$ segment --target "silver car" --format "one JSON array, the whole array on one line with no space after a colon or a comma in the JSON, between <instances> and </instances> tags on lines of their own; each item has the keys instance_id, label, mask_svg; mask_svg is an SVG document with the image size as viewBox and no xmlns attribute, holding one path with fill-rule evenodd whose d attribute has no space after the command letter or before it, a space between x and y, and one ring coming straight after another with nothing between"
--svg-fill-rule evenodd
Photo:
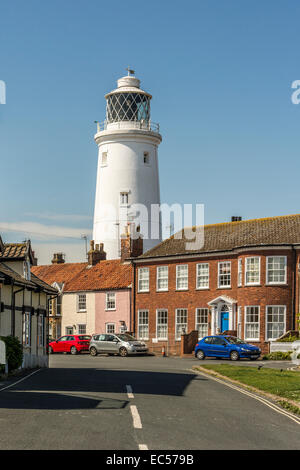
<instances>
[{"instance_id":1,"label":"silver car","mask_svg":"<svg viewBox=\"0 0 300 470\"><path fill-rule=\"evenodd\" d=\"M94 334L91 339L89 347L90 355L95 356L99 353L118 354L123 357L132 354L147 353L148 351L146 344L137 340L132 336L126 333L124 334Z\"/></svg>"}]
</instances>

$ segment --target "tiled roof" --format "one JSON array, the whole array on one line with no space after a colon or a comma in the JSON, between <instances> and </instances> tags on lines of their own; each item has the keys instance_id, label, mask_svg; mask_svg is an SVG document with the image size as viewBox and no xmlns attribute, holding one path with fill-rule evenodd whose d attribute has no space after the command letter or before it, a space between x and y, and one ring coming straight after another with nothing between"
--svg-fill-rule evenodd
<instances>
[{"instance_id":1,"label":"tiled roof","mask_svg":"<svg viewBox=\"0 0 300 470\"><path fill-rule=\"evenodd\" d=\"M46 283L51 285L55 282L62 284L70 280L75 276L81 271L87 267L87 263L60 263L62 264L57 264L34 266L31 268L31 272Z\"/></svg>"},{"instance_id":2,"label":"tiled roof","mask_svg":"<svg viewBox=\"0 0 300 470\"><path fill-rule=\"evenodd\" d=\"M27 243L6 243L5 242L3 251L0 254L0 258L17 258L15 259L25 258L26 254L27 254L28 248Z\"/></svg>"},{"instance_id":3,"label":"tiled roof","mask_svg":"<svg viewBox=\"0 0 300 470\"><path fill-rule=\"evenodd\" d=\"M207 253L231 250L242 247L295 244L300 244L300 214L240 221L208 225L204 226L204 244L201 249L193 250L188 248L187 243L191 242L192 232L193 228L187 229L187 239L182 231L178 232L184 235L179 239L173 235L139 257L140 259L164 256L180 255L198 253Z\"/></svg>"},{"instance_id":4,"label":"tiled roof","mask_svg":"<svg viewBox=\"0 0 300 470\"><path fill-rule=\"evenodd\" d=\"M86 263L70 263L56 264L32 267L31 271L41 279L49 284L58 283L64 283L64 292L88 291L99 290L119 289L126 288L131 284L131 277L132 269L131 264L122 264L120 259L115 260L107 260L101 261L94 266L90 266Z\"/></svg>"},{"instance_id":5,"label":"tiled roof","mask_svg":"<svg viewBox=\"0 0 300 470\"><path fill-rule=\"evenodd\" d=\"M49 285L42 281L34 275L32 274L30 280L27 280L22 276L8 266L4 263L0 262L0 274L1 274L7 278L9 278L16 282L18 284L20 284L30 288L34 288L38 287L42 289L44 291L50 294L54 294L58 292L53 288Z\"/></svg>"},{"instance_id":6,"label":"tiled roof","mask_svg":"<svg viewBox=\"0 0 300 470\"><path fill-rule=\"evenodd\" d=\"M120 260L108 260L102 261L91 267L87 267L65 284L64 292L84 291L118 289L127 288L131 283L132 268L131 264L122 264Z\"/></svg>"}]
</instances>

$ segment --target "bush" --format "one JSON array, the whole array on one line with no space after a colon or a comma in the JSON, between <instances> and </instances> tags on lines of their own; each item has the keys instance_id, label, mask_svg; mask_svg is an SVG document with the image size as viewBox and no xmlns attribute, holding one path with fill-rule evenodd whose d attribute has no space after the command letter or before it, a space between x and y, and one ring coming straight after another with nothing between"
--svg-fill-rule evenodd
<instances>
[{"instance_id":1,"label":"bush","mask_svg":"<svg viewBox=\"0 0 300 470\"><path fill-rule=\"evenodd\" d=\"M281 351L277 351L264 355L263 358L265 360L291 360L291 355L292 351L286 352Z\"/></svg>"},{"instance_id":2,"label":"bush","mask_svg":"<svg viewBox=\"0 0 300 470\"><path fill-rule=\"evenodd\" d=\"M6 346L6 359L8 363L8 370L10 371L14 370L18 368L22 365L23 357L23 350L22 345L17 337L9 336L5 336L7 337L0 337L0 339L4 341Z\"/></svg>"},{"instance_id":3,"label":"bush","mask_svg":"<svg viewBox=\"0 0 300 470\"><path fill-rule=\"evenodd\" d=\"M299 340L299 337L295 336L292 336L290 335L286 337L285 338L276 340L276 342L293 342Z\"/></svg>"}]
</instances>

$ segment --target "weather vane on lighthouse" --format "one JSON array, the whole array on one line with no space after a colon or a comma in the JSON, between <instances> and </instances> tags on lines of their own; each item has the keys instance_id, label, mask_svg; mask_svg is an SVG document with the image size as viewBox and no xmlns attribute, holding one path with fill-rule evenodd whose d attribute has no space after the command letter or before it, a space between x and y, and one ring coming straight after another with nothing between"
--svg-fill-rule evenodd
<instances>
[{"instance_id":1,"label":"weather vane on lighthouse","mask_svg":"<svg viewBox=\"0 0 300 470\"><path fill-rule=\"evenodd\" d=\"M126 69L128 72L128 76L133 75L134 75L135 71L132 69L130 69L129 65Z\"/></svg>"}]
</instances>

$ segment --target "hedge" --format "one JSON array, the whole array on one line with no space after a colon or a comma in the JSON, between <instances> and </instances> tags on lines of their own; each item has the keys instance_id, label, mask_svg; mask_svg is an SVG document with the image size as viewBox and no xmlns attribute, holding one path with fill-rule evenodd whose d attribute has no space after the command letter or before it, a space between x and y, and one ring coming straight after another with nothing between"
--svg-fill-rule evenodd
<instances>
[{"instance_id":1,"label":"hedge","mask_svg":"<svg viewBox=\"0 0 300 470\"><path fill-rule=\"evenodd\" d=\"M0 336L0 339L5 342L6 348L6 359L8 363L8 370L11 371L17 369L22 365L23 357L23 350L22 345L17 337L9 336L4 337ZM4 365L2 368L4 372Z\"/></svg>"}]
</instances>

